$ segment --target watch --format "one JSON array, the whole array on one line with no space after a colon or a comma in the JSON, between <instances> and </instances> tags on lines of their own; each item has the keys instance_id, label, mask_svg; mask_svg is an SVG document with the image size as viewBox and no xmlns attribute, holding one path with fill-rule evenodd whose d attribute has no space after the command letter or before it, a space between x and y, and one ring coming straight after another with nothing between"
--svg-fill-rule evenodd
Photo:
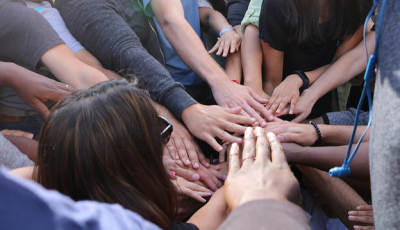
<instances>
[{"instance_id":1,"label":"watch","mask_svg":"<svg viewBox=\"0 0 400 230\"><path fill-rule=\"evenodd\" d=\"M309 79L305 73L303 73L305 72L301 70L297 70L292 73L292 74L296 74L302 79L303 83L303 84L300 88L300 92L301 92L308 88L310 83Z\"/></svg>"}]
</instances>

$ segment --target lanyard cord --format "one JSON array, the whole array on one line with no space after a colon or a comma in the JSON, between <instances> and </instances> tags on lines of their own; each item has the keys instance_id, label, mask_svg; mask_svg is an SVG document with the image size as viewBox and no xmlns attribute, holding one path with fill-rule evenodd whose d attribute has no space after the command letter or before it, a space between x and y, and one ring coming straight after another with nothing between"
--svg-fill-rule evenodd
<instances>
[{"instance_id":1,"label":"lanyard cord","mask_svg":"<svg viewBox=\"0 0 400 230\"><path fill-rule=\"evenodd\" d=\"M368 62L364 77L364 87L356 112L353 131L350 139L348 149L342 166L333 168L329 170L329 175L335 177L345 177L350 175L351 171L349 166L356 154L363 138L368 130L371 124L372 118L372 99L370 87L370 82L374 75L375 68L377 63L378 51L378 46L381 34L382 23L384 8L385 8L386 0L383 0L382 5L380 11L379 19L379 23L376 27L377 31L376 38L376 42L375 49L372 55L368 58L368 51L366 43L366 28L368 21L374 12L378 5L380 0L374 0L374 4L367 17L364 24L364 29L363 34L364 42L366 50L367 58ZM368 125L366 129L360 138L355 147L350 156L350 154L356 131L359 118L359 115L365 96L366 93L368 97L368 103L370 112L369 117Z\"/></svg>"}]
</instances>

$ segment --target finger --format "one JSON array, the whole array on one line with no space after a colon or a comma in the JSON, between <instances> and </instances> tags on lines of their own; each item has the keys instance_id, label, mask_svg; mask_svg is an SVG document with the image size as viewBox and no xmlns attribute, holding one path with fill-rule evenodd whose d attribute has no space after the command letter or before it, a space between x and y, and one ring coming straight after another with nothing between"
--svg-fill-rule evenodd
<instances>
[{"instance_id":1,"label":"finger","mask_svg":"<svg viewBox=\"0 0 400 230\"><path fill-rule=\"evenodd\" d=\"M230 50L230 43L229 42L225 42L224 46L223 55L221 56L226 57L227 56Z\"/></svg>"},{"instance_id":2,"label":"finger","mask_svg":"<svg viewBox=\"0 0 400 230\"><path fill-rule=\"evenodd\" d=\"M226 175L223 175L221 171L220 173L218 170L211 169L209 170L217 179L225 181L224 180L226 179Z\"/></svg>"},{"instance_id":3,"label":"finger","mask_svg":"<svg viewBox=\"0 0 400 230\"><path fill-rule=\"evenodd\" d=\"M205 134L204 137L204 141L206 141L215 151L219 152L223 151L223 147L216 141L214 137L209 134Z\"/></svg>"},{"instance_id":4,"label":"finger","mask_svg":"<svg viewBox=\"0 0 400 230\"><path fill-rule=\"evenodd\" d=\"M188 155L191 162L191 164L194 169L198 169L199 167L199 158L198 151L197 153L195 146L194 148L193 142L186 139L183 139L183 142L186 148L187 155Z\"/></svg>"},{"instance_id":5,"label":"finger","mask_svg":"<svg viewBox=\"0 0 400 230\"><path fill-rule=\"evenodd\" d=\"M298 143L299 136L298 134L290 133L281 133L277 135L279 141L282 142L294 142Z\"/></svg>"},{"instance_id":6,"label":"finger","mask_svg":"<svg viewBox=\"0 0 400 230\"><path fill-rule=\"evenodd\" d=\"M45 104L39 100L35 98L33 102L30 106L40 114L43 118L44 119L45 119L50 115L50 111L49 110Z\"/></svg>"},{"instance_id":7,"label":"finger","mask_svg":"<svg viewBox=\"0 0 400 230\"><path fill-rule=\"evenodd\" d=\"M195 147L197 154L198 152L198 157L201 164L207 168L211 167L210 166L210 165L207 159L204 155L200 148L199 147L196 143L194 143L194 147Z\"/></svg>"},{"instance_id":8,"label":"finger","mask_svg":"<svg viewBox=\"0 0 400 230\"><path fill-rule=\"evenodd\" d=\"M373 216L373 212L371 211L352 211L348 212L349 216Z\"/></svg>"},{"instance_id":9,"label":"finger","mask_svg":"<svg viewBox=\"0 0 400 230\"><path fill-rule=\"evenodd\" d=\"M236 52L236 49L237 51L240 45L240 41L239 43L237 39L233 39L231 43L231 46L230 53L232 53Z\"/></svg>"},{"instance_id":10,"label":"finger","mask_svg":"<svg viewBox=\"0 0 400 230\"><path fill-rule=\"evenodd\" d=\"M242 167L246 167L251 165L254 163L256 154L255 143L255 137L253 128L250 127L246 129L244 137L243 149L242 162Z\"/></svg>"},{"instance_id":11,"label":"finger","mask_svg":"<svg viewBox=\"0 0 400 230\"><path fill-rule=\"evenodd\" d=\"M251 89L249 89L250 94L258 103L263 104L267 104L269 101L269 99L267 99L263 98L256 93Z\"/></svg>"},{"instance_id":12,"label":"finger","mask_svg":"<svg viewBox=\"0 0 400 230\"><path fill-rule=\"evenodd\" d=\"M196 192L184 187L179 187L178 190L180 194L190 197L200 202L204 203L207 201L203 198L197 193Z\"/></svg>"},{"instance_id":13,"label":"finger","mask_svg":"<svg viewBox=\"0 0 400 230\"><path fill-rule=\"evenodd\" d=\"M179 158L177 151L176 151L174 142L173 138L170 138L170 139L166 145L165 146L167 149L172 159L176 160L180 159Z\"/></svg>"},{"instance_id":14,"label":"finger","mask_svg":"<svg viewBox=\"0 0 400 230\"><path fill-rule=\"evenodd\" d=\"M225 162L225 159L226 151L221 151L219 154L219 163L221 163Z\"/></svg>"},{"instance_id":15,"label":"finger","mask_svg":"<svg viewBox=\"0 0 400 230\"><path fill-rule=\"evenodd\" d=\"M27 132L19 130L11 130L5 129L0 132L4 135L15 136L22 137L26 138L31 139L33 138L34 134Z\"/></svg>"},{"instance_id":16,"label":"finger","mask_svg":"<svg viewBox=\"0 0 400 230\"><path fill-rule=\"evenodd\" d=\"M289 103L289 100L286 98L284 98L280 103L276 111L276 113L280 113Z\"/></svg>"},{"instance_id":17,"label":"finger","mask_svg":"<svg viewBox=\"0 0 400 230\"><path fill-rule=\"evenodd\" d=\"M267 126L267 122L252 108L255 108L248 105L243 105L243 109L253 118L255 118L257 122L258 122L261 127L265 127ZM259 105L263 108L260 110L266 110L262 112L264 112L268 114L267 117L270 116L271 116L269 112L261 105ZM256 110L260 112L262 111L258 110Z\"/></svg>"},{"instance_id":18,"label":"finger","mask_svg":"<svg viewBox=\"0 0 400 230\"><path fill-rule=\"evenodd\" d=\"M217 42L214 46L208 53L210 53L210 54L214 52L218 49L219 45L219 41L217 41Z\"/></svg>"},{"instance_id":19,"label":"finger","mask_svg":"<svg viewBox=\"0 0 400 230\"><path fill-rule=\"evenodd\" d=\"M295 107L298 101L298 97L293 97L290 103L290 107L289 114L293 114L295 110Z\"/></svg>"},{"instance_id":20,"label":"finger","mask_svg":"<svg viewBox=\"0 0 400 230\"><path fill-rule=\"evenodd\" d=\"M276 135L274 133L268 132L267 135L268 140L271 147L271 161L273 162L282 163L286 163L287 165L287 162L283 147L282 146Z\"/></svg>"},{"instance_id":21,"label":"finger","mask_svg":"<svg viewBox=\"0 0 400 230\"><path fill-rule=\"evenodd\" d=\"M220 56L223 51L225 45L223 41L220 40L220 42L219 40L220 44L218 48L218 50L216 54L217 55L219 56L219 54Z\"/></svg>"},{"instance_id":22,"label":"finger","mask_svg":"<svg viewBox=\"0 0 400 230\"><path fill-rule=\"evenodd\" d=\"M213 178L215 176L209 177L211 176L207 174L209 173L203 172L199 172L200 176L200 181L202 181L207 187L213 191L215 191L220 187L222 186L222 183L217 180L219 179L213 180Z\"/></svg>"},{"instance_id":23,"label":"finger","mask_svg":"<svg viewBox=\"0 0 400 230\"><path fill-rule=\"evenodd\" d=\"M349 216L348 219L352 221L357 222L368 224L372 224L374 223L373 216Z\"/></svg>"},{"instance_id":24,"label":"finger","mask_svg":"<svg viewBox=\"0 0 400 230\"><path fill-rule=\"evenodd\" d=\"M256 161L259 161L263 164L261 165L266 165L266 164L271 162L271 158L270 145L266 136L266 134L263 128L257 126L255 130L257 139L256 144Z\"/></svg>"},{"instance_id":25,"label":"finger","mask_svg":"<svg viewBox=\"0 0 400 230\"><path fill-rule=\"evenodd\" d=\"M242 141L242 139L238 137L236 137L225 131L226 130L231 132L235 132L240 131L240 130L245 128L245 127L232 123L231 122L228 126L225 122L222 124L222 128L215 127L214 132L213 130L214 135L220 139L225 142L236 143L241 143ZM223 151L218 151L221 152Z\"/></svg>"},{"instance_id":26,"label":"finger","mask_svg":"<svg viewBox=\"0 0 400 230\"><path fill-rule=\"evenodd\" d=\"M239 145L235 143L233 143L230 150L229 155L229 170L228 175L230 175L236 172L240 169L239 151Z\"/></svg>"},{"instance_id":27,"label":"finger","mask_svg":"<svg viewBox=\"0 0 400 230\"><path fill-rule=\"evenodd\" d=\"M306 117L310 114L302 113L299 115L295 117L297 118L295 118L290 122L297 123L298 123L304 120L305 118L306 120Z\"/></svg>"},{"instance_id":28,"label":"finger","mask_svg":"<svg viewBox=\"0 0 400 230\"><path fill-rule=\"evenodd\" d=\"M354 229L359 230L374 230L375 229L374 226L362 226L356 225L355 224Z\"/></svg>"},{"instance_id":29,"label":"finger","mask_svg":"<svg viewBox=\"0 0 400 230\"><path fill-rule=\"evenodd\" d=\"M178 167L177 166L175 170L176 176L179 176L189 181L193 181L191 182L198 181L200 179L200 175L197 173L190 170Z\"/></svg>"},{"instance_id":30,"label":"finger","mask_svg":"<svg viewBox=\"0 0 400 230\"><path fill-rule=\"evenodd\" d=\"M357 205L356 210L363 211L372 211L373 210L373 206L371 205L360 205L362 206L358 206Z\"/></svg>"},{"instance_id":31,"label":"finger","mask_svg":"<svg viewBox=\"0 0 400 230\"><path fill-rule=\"evenodd\" d=\"M179 157L184 165L187 167L192 166L190 161L188 155L186 148L181 138L174 138L174 141L175 147L177 150Z\"/></svg>"},{"instance_id":32,"label":"finger","mask_svg":"<svg viewBox=\"0 0 400 230\"><path fill-rule=\"evenodd\" d=\"M184 186L181 187L186 187L191 190L197 192L201 192L206 195L212 195L214 192L207 188L206 188L204 184L199 185L197 181L196 183L192 182L186 181Z\"/></svg>"}]
</instances>

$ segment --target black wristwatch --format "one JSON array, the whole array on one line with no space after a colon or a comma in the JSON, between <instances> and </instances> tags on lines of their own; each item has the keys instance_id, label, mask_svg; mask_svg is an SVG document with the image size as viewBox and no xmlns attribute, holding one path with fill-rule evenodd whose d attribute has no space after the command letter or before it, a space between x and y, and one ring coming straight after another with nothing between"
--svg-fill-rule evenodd
<instances>
[{"instance_id":1,"label":"black wristwatch","mask_svg":"<svg viewBox=\"0 0 400 230\"><path fill-rule=\"evenodd\" d=\"M305 73L303 73L305 72L301 70L297 70L292 73L293 74L297 74L302 79L303 83L303 84L300 88L300 92L301 92L308 88L310 83L309 79Z\"/></svg>"}]
</instances>

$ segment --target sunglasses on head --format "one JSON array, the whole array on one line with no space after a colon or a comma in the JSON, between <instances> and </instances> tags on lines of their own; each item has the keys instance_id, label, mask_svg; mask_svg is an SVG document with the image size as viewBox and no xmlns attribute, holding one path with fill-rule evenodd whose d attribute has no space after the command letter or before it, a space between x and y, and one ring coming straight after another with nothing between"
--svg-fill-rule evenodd
<instances>
[{"instance_id":1,"label":"sunglasses on head","mask_svg":"<svg viewBox=\"0 0 400 230\"><path fill-rule=\"evenodd\" d=\"M169 140L171 136L173 129L173 125L165 118L161 116L158 117L163 120L163 121L166 125L166 126L161 133L162 134L160 134L164 144L168 143Z\"/></svg>"}]
</instances>

